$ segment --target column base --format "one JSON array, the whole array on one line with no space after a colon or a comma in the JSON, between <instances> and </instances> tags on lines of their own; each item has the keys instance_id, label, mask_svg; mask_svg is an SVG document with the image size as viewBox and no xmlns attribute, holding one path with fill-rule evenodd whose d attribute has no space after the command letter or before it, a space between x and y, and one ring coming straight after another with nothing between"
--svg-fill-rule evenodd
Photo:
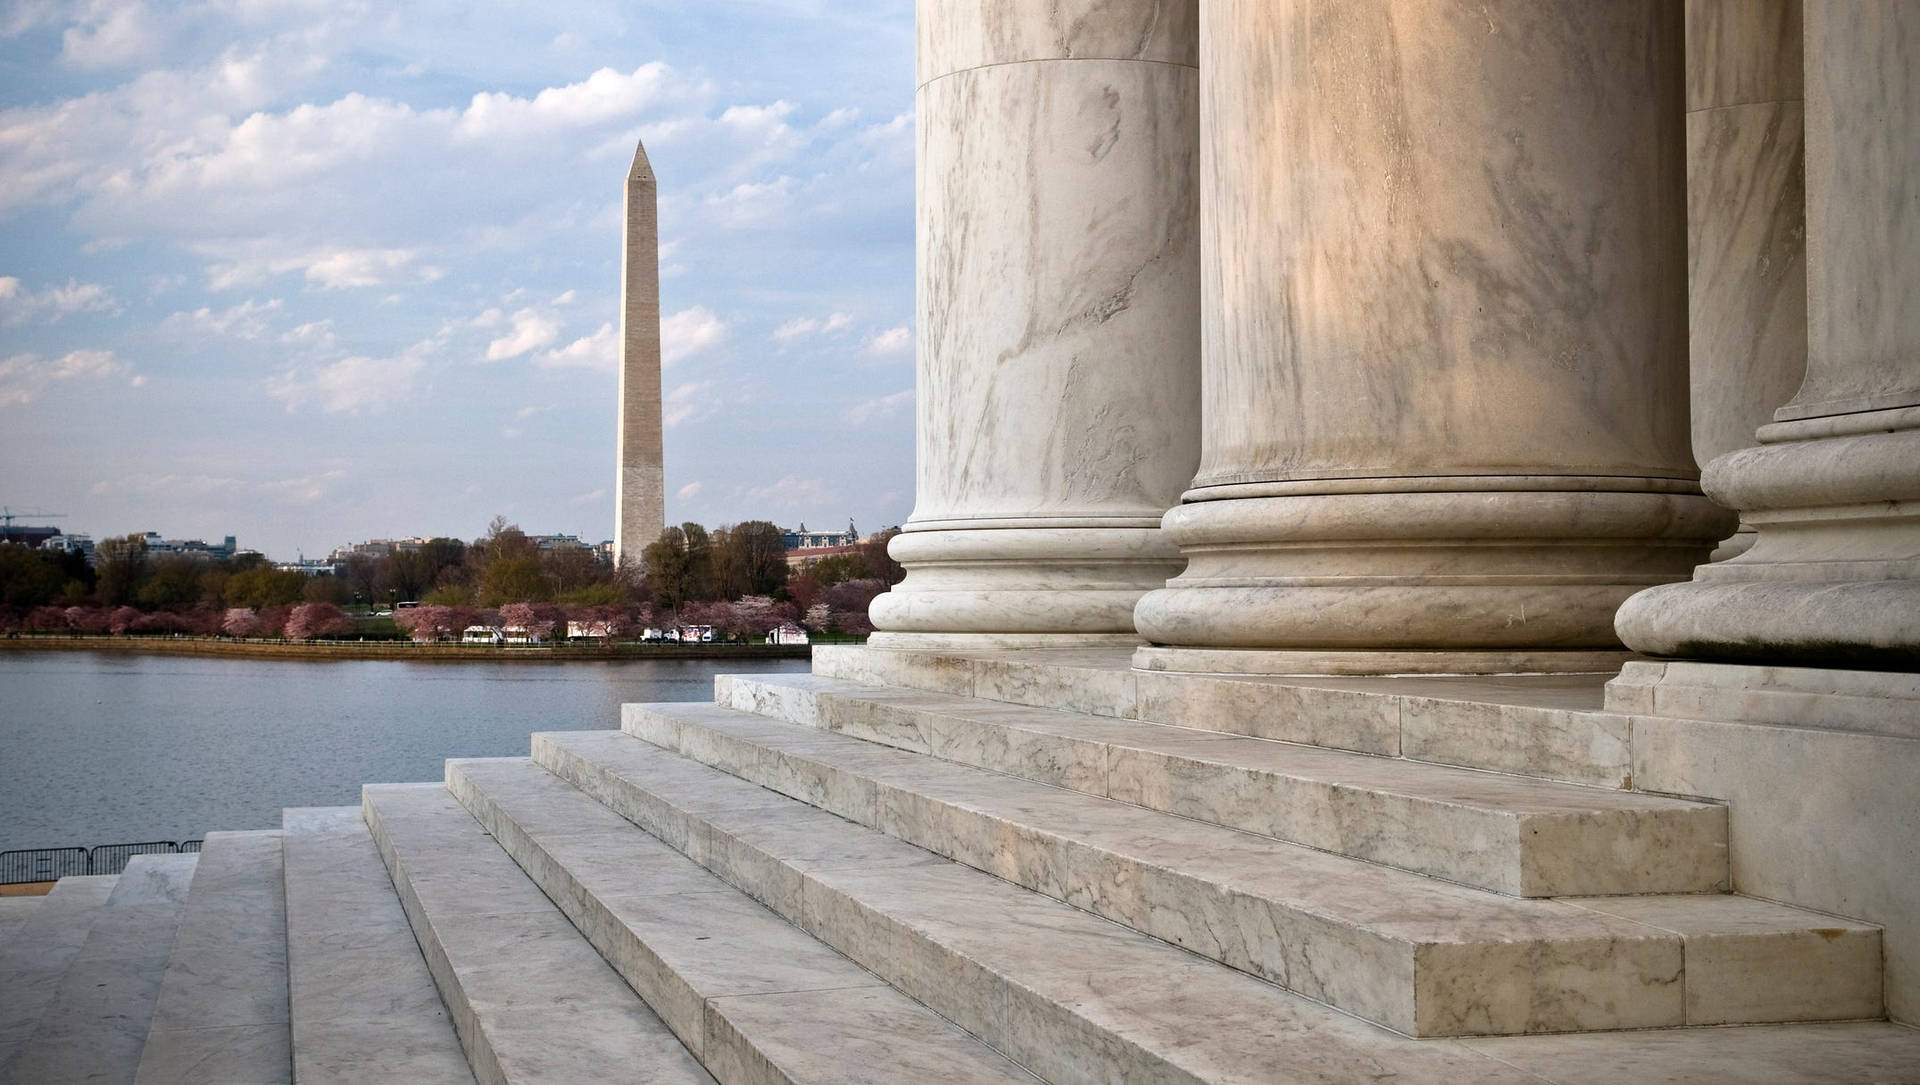
<instances>
[{"instance_id":1,"label":"column base","mask_svg":"<svg viewBox=\"0 0 1920 1085\"><path fill-rule=\"evenodd\" d=\"M1139 598L1180 571L1179 554L1153 521L1133 519L1112 524L1037 521L996 527L910 525L890 543L890 554L908 570L904 580L869 606L877 647L1065 647L1140 644L1131 619Z\"/></svg>"},{"instance_id":2,"label":"column base","mask_svg":"<svg viewBox=\"0 0 1920 1085\"><path fill-rule=\"evenodd\" d=\"M1764 444L1723 455L1707 466L1704 484L1721 503L1740 510L1757 533L1752 547L1735 557L1698 568L1692 581L1655 587L1624 602L1615 625L1625 644L1648 655L1736 663L1889 671L1920 671L1920 407L1768 425L1757 434Z\"/></svg>"},{"instance_id":3,"label":"column base","mask_svg":"<svg viewBox=\"0 0 1920 1085\"><path fill-rule=\"evenodd\" d=\"M1375 651L1227 650L1148 646L1136 649L1131 663L1135 670L1170 673L1211 674L1300 677L1327 676L1611 674L1636 657L1631 652L1566 650L1510 651L1391 650Z\"/></svg>"},{"instance_id":4,"label":"column base","mask_svg":"<svg viewBox=\"0 0 1920 1085\"><path fill-rule=\"evenodd\" d=\"M1554 673L1611 671L1629 656L1612 629L1614 612L1625 599L1651 586L1683 579L1733 525L1733 518L1679 480L1561 479L1564 489L1521 489L1537 479L1388 479L1400 492L1302 493L1192 501L1167 513L1164 530L1191 559L1185 573L1143 597L1134 614L1135 627L1155 648L1136 657L1142 669L1226 673L1357 674L1380 673Z\"/></svg>"},{"instance_id":5,"label":"column base","mask_svg":"<svg viewBox=\"0 0 1920 1085\"><path fill-rule=\"evenodd\" d=\"M1030 649L1123 648L1143 645L1143 638L1133 633L925 633L883 631L872 634L866 643L873 648L934 651L986 651Z\"/></svg>"},{"instance_id":6,"label":"column base","mask_svg":"<svg viewBox=\"0 0 1920 1085\"><path fill-rule=\"evenodd\" d=\"M1920 739L1920 672L1892 672L1666 661L1638 661L1627 664L1618 677L1606 685L1605 710L1621 714L1851 731Z\"/></svg>"}]
</instances>

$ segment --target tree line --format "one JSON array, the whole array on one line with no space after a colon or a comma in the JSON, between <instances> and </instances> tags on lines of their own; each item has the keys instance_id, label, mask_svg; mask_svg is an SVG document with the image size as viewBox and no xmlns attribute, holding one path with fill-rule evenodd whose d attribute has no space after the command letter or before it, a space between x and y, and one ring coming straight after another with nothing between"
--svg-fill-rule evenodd
<instances>
[{"instance_id":1,"label":"tree line","mask_svg":"<svg viewBox=\"0 0 1920 1085\"><path fill-rule=\"evenodd\" d=\"M457 618L470 624L495 622L503 608L538 607L542 622L587 621L626 635L660 624L708 625L740 637L792 622L820 632L866 633L866 604L904 574L885 552L890 531L849 553L831 556L799 572L790 572L778 527L763 520L710 529L691 523L668 527L638 560L618 570L592 550L580 547L542 549L517 526L497 516L482 537L470 541L441 537L383 554L353 555L331 576L276 569L257 553L221 560L149 551L140 534L102 540L91 567L80 554L0 544L0 631L148 633L289 637L342 635L355 627L347 613L416 604L393 612L396 619L413 609L436 617L431 623L412 618L395 624L417 639L444 639L443 625Z\"/></svg>"}]
</instances>

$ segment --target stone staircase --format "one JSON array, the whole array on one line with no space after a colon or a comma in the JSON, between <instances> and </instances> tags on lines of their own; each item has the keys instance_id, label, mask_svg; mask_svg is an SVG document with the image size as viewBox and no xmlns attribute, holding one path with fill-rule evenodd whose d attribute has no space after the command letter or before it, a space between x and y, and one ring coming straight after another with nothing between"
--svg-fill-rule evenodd
<instances>
[{"instance_id":1,"label":"stone staircase","mask_svg":"<svg viewBox=\"0 0 1920 1085\"><path fill-rule=\"evenodd\" d=\"M1128 1082L1920 1082L1920 1033L1884 1018L1879 928L1730 893L1726 807L1630 791L1631 758L1591 679L1266 681L1134 673L1122 653L935 653L820 647L811 675L724 676L712 704L626 705L619 730L534 735L531 758L449 760L444 783L368 785L361 809L287 810L280 832L211 833L201 856L138 858L119 879L66 879L41 904L0 908L0 1082Z\"/></svg>"}]
</instances>

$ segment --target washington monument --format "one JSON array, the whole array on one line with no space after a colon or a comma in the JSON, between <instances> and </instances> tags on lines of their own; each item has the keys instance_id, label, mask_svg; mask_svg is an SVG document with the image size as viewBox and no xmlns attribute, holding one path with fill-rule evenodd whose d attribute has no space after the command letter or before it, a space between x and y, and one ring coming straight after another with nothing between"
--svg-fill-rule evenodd
<instances>
[{"instance_id":1,"label":"washington monument","mask_svg":"<svg viewBox=\"0 0 1920 1085\"><path fill-rule=\"evenodd\" d=\"M618 478L614 560L617 567L640 560L646 546L656 540L665 527L662 420L657 205L657 184L643 145L638 146L626 181L622 277L621 350L617 452Z\"/></svg>"}]
</instances>

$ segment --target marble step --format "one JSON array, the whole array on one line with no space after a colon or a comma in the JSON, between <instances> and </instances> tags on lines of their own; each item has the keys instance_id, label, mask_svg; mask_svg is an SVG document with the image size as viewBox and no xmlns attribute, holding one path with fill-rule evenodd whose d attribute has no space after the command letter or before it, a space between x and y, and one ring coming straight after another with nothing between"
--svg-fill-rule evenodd
<instances>
[{"instance_id":1,"label":"marble step","mask_svg":"<svg viewBox=\"0 0 1920 1085\"><path fill-rule=\"evenodd\" d=\"M1535 1084L1542 1080L1473 1053L1454 1040L1412 1040L1134 931L621 733L597 731L534 735L534 760L811 934L1055 1085L1150 1081L1167 1085L1384 1080Z\"/></svg>"},{"instance_id":2,"label":"marble step","mask_svg":"<svg viewBox=\"0 0 1920 1085\"><path fill-rule=\"evenodd\" d=\"M1035 1085L1035 1079L990 1048L575 788L524 758L447 761L447 787L508 852L721 1082L866 1083L925 1081Z\"/></svg>"},{"instance_id":3,"label":"marble step","mask_svg":"<svg viewBox=\"0 0 1920 1085\"><path fill-rule=\"evenodd\" d=\"M0 898L0 960L4 959L7 948L14 934L38 909L45 898L41 896L12 896Z\"/></svg>"},{"instance_id":4,"label":"marble step","mask_svg":"<svg viewBox=\"0 0 1920 1085\"><path fill-rule=\"evenodd\" d=\"M0 952L0 1077L4 1075L12 1060L32 1034L71 962L84 946L98 913L108 900L119 876L77 876L61 879L15 933L15 937Z\"/></svg>"},{"instance_id":5,"label":"marble step","mask_svg":"<svg viewBox=\"0 0 1920 1085\"><path fill-rule=\"evenodd\" d=\"M194 1085L210 1081L234 1085L285 1085L293 1080L289 1031L284 882L279 831L208 832L198 859L135 1079L137 1085Z\"/></svg>"},{"instance_id":6,"label":"marble step","mask_svg":"<svg viewBox=\"0 0 1920 1085\"><path fill-rule=\"evenodd\" d=\"M1613 788L1631 787L1633 765L1629 717L1603 710L1605 675L1454 677L1258 678L1134 671L1129 649L968 652L873 648L857 645L819 645L812 652L813 673L866 684L912 688L1011 703L1214 731Z\"/></svg>"},{"instance_id":7,"label":"marble step","mask_svg":"<svg viewBox=\"0 0 1920 1085\"><path fill-rule=\"evenodd\" d=\"M534 759L784 916L1055 1083L1344 1083L1367 1081L1667 1085L1862 1085L1900 1080L1920 1059L1920 1031L1887 1022L1748 1026L1415 1041L1062 904L619 733L598 731L535 735Z\"/></svg>"},{"instance_id":8,"label":"marble step","mask_svg":"<svg viewBox=\"0 0 1920 1085\"><path fill-rule=\"evenodd\" d=\"M1726 809L1721 806L1219 733L914 690L869 686L808 674L718 676L717 704L1269 836L1506 894L1531 897L1725 891L1728 880Z\"/></svg>"},{"instance_id":9,"label":"marble step","mask_svg":"<svg viewBox=\"0 0 1920 1085\"><path fill-rule=\"evenodd\" d=\"M634 736L1414 1036L1491 1035L1723 1023L1879 1017L1882 1013L1879 928L1780 906L1729 897L1516 899L1262 837L709 704L623 705L623 728ZM1627 918L1606 902L1618 899L1667 901L1671 918L1662 924Z\"/></svg>"},{"instance_id":10,"label":"marble step","mask_svg":"<svg viewBox=\"0 0 1920 1085\"><path fill-rule=\"evenodd\" d=\"M136 855L118 877L106 902L98 909L83 945L68 965L30 1037L0 1073L5 1085L45 1085L62 1082L132 1083L135 1078L198 857L192 854Z\"/></svg>"},{"instance_id":11,"label":"marble step","mask_svg":"<svg viewBox=\"0 0 1920 1085\"><path fill-rule=\"evenodd\" d=\"M285 809L282 813L289 1000L294 1078L303 1085L473 1085L473 1075L381 857L358 807Z\"/></svg>"},{"instance_id":12,"label":"marble step","mask_svg":"<svg viewBox=\"0 0 1920 1085\"><path fill-rule=\"evenodd\" d=\"M441 784L387 785L363 787L363 812L480 1085L566 1081L618 1081L646 1085L714 1082L699 1063L455 798Z\"/></svg>"}]
</instances>

